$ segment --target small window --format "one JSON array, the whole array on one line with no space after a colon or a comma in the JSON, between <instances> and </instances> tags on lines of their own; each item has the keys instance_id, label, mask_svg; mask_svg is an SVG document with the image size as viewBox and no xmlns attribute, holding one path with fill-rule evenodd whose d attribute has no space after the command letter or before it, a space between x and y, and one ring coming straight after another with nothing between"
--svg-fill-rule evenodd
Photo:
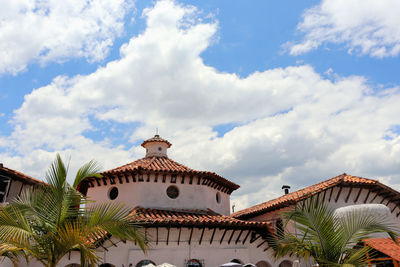
<instances>
[{"instance_id":1,"label":"small window","mask_svg":"<svg viewBox=\"0 0 400 267\"><path fill-rule=\"evenodd\" d=\"M216 195L216 201L219 205L221 202L221 197L220 192L217 192Z\"/></svg>"},{"instance_id":2,"label":"small window","mask_svg":"<svg viewBox=\"0 0 400 267\"><path fill-rule=\"evenodd\" d=\"M10 181L10 179L6 177L2 176L0 176L0 203L4 202L6 199L7 193L9 189Z\"/></svg>"},{"instance_id":3,"label":"small window","mask_svg":"<svg viewBox=\"0 0 400 267\"><path fill-rule=\"evenodd\" d=\"M161 151L162 151L162 147L158 147L158 150Z\"/></svg>"},{"instance_id":4,"label":"small window","mask_svg":"<svg viewBox=\"0 0 400 267\"><path fill-rule=\"evenodd\" d=\"M118 196L119 192L117 187L112 187L109 191L108 196L110 200L115 200Z\"/></svg>"},{"instance_id":5,"label":"small window","mask_svg":"<svg viewBox=\"0 0 400 267\"><path fill-rule=\"evenodd\" d=\"M167 188L167 192L166 190L168 197L170 197L172 199L176 199L179 195L179 191L177 187L175 186L170 186Z\"/></svg>"},{"instance_id":6,"label":"small window","mask_svg":"<svg viewBox=\"0 0 400 267\"><path fill-rule=\"evenodd\" d=\"M136 264L136 267L141 267L146 266L151 264L155 266L157 265L152 261L150 260L142 260Z\"/></svg>"},{"instance_id":7,"label":"small window","mask_svg":"<svg viewBox=\"0 0 400 267\"><path fill-rule=\"evenodd\" d=\"M190 259L188 262L187 260L186 267L202 267L202 265L200 261L196 259Z\"/></svg>"}]
</instances>

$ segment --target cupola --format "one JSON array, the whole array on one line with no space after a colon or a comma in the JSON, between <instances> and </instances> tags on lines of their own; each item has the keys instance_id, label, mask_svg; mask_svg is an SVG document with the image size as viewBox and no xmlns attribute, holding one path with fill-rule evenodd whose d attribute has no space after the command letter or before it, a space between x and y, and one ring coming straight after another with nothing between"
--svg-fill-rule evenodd
<instances>
[{"instance_id":1,"label":"cupola","mask_svg":"<svg viewBox=\"0 0 400 267\"><path fill-rule=\"evenodd\" d=\"M171 147L171 143L166 140L162 138L157 134L155 136L151 138L144 141L144 142L140 145L146 149L146 157L167 157L167 149Z\"/></svg>"}]
</instances>

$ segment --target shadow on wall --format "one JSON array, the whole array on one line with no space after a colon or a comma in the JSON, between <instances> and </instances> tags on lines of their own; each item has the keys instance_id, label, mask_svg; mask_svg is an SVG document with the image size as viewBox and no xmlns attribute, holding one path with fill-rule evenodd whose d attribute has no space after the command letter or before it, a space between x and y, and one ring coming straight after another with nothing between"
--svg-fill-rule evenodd
<instances>
[{"instance_id":1,"label":"shadow on wall","mask_svg":"<svg viewBox=\"0 0 400 267\"><path fill-rule=\"evenodd\" d=\"M263 261L258 261L260 262L256 263L256 266L259 267L272 267L271 264L267 263L269 262Z\"/></svg>"},{"instance_id":2,"label":"shadow on wall","mask_svg":"<svg viewBox=\"0 0 400 267\"><path fill-rule=\"evenodd\" d=\"M279 267L292 267L293 263L291 262L293 261L286 260L282 261L279 265Z\"/></svg>"}]
</instances>

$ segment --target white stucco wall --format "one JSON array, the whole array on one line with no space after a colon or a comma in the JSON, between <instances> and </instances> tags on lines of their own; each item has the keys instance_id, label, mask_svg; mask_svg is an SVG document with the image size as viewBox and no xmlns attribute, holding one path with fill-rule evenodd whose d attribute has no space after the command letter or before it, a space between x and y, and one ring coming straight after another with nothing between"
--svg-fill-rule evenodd
<instances>
[{"instance_id":1,"label":"white stucco wall","mask_svg":"<svg viewBox=\"0 0 400 267\"><path fill-rule=\"evenodd\" d=\"M182 178L178 176L175 183L171 183L171 176L167 175L165 183L162 182L162 176L157 178L157 182L154 183L155 175L151 174L149 183L147 180L147 173L142 182L132 182L131 178L129 183L124 182L122 185L118 181L112 186L109 182L105 187L103 184L99 187L95 182L95 187L89 187L87 194L88 198L99 202L110 201L107 194L112 187L117 187L119 191L118 197L114 201L122 202L132 207L140 206L146 208L173 209L187 209L191 210L196 209L203 210L210 209L218 213L228 215L230 214L230 195L205 185L197 184L198 177L194 176L192 185L188 183L188 177L185 177L185 184L180 183ZM172 185L176 186L179 190L179 196L175 199L169 198L166 193L167 188ZM216 198L217 191L221 197L221 203L217 203Z\"/></svg>"},{"instance_id":2,"label":"white stucco wall","mask_svg":"<svg viewBox=\"0 0 400 267\"><path fill-rule=\"evenodd\" d=\"M291 259L284 258L275 261L272 255L272 249L264 250L268 245L265 243L258 247L256 247L264 241L260 238L250 245L250 236L243 245L247 230L242 233L237 244L236 243L240 231L237 230L232 237L230 244L228 244L232 230L227 231L221 244L221 239L224 229L217 229L211 245L212 229L206 229L201 244L199 242L201 235L202 229L195 228L192 235L191 244L188 244L190 233L190 228L182 228L179 246L178 241L179 230L176 228L171 228L167 246L167 228L158 228L158 244L156 244L156 230L153 228L147 230L147 234L152 237L152 241L151 246L145 254L132 242L125 243L114 241L118 247L112 246L108 243L107 247L108 251L100 251L97 253L103 263L110 263L118 267L127 267L131 266L135 267L138 262L144 259L148 259L158 264L167 262L175 265L178 267L184 267L187 260L192 259L197 259L204 263L204 267L217 267L234 259L238 259L244 263L256 263L263 260L272 266L278 266L282 261ZM57 266L63 267L71 263L79 263L79 254L74 252L70 255L66 255ZM5 267L13 267L9 262L2 262L0 266ZM28 267L37 267L42 266L38 263L32 262Z\"/></svg>"}]
</instances>

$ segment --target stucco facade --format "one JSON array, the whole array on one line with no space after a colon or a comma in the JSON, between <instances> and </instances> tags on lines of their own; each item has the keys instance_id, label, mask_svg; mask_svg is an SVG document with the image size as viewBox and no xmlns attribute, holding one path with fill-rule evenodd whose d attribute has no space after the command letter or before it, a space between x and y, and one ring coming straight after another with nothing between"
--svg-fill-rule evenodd
<instances>
[{"instance_id":1,"label":"stucco facade","mask_svg":"<svg viewBox=\"0 0 400 267\"><path fill-rule=\"evenodd\" d=\"M167 152L171 145L168 141L156 136L142 143L146 151L145 157L117 168L104 172L102 179L89 179L80 185L80 190L85 193L88 198L95 201L93 204L106 201L114 201L124 203L132 208L139 214L138 223L142 225L146 236L151 241L149 249L146 253L142 252L137 245L131 242L124 243L113 239L106 241L98 249L99 255L104 263L109 263L115 266L142 266L138 263L144 260L149 260L157 264L167 262L180 267L184 267L190 259L197 261L203 266L217 266L235 259L243 263L258 263L259 267L272 266L278 266L280 262L273 262L271 255L271 251L265 239L269 232L268 224L241 221L230 217L230 195L232 191L236 190L239 186L212 172L206 171L197 171L189 168L168 158ZM71 255L71 259L65 259L62 264L73 263L75 259ZM172 194L168 191L173 187Z\"/></svg>"},{"instance_id":2,"label":"stucco facade","mask_svg":"<svg viewBox=\"0 0 400 267\"><path fill-rule=\"evenodd\" d=\"M367 210L376 216L384 218L400 228L400 193L376 180L348 175L349 174L343 174L299 190L237 212L232 215L233 217L244 220L262 222L270 222L273 227L277 230L279 220L283 217L281 213L293 208L296 203L312 198L320 202L324 203L336 213L345 210ZM385 248L372 246L377 243L382 243L381 239L385 240L388 236L383 233L379 233L372 236L366 244L370 243L373 249L388 251L398 250L400 252L400 247L387 241L391 247ZM400 263L400 255L391 257L386 255L387 266L395 266ZM295 232L294 225L289 224L285 230ZM383 217L378 211L382 211L386 214Z\"/></svg>"},{"instance_id":3,"label":"stucco facade","mask_svg":"<svg viewBox=\"0 0 400 267\"><path fill-rule=\"evenodd\" d=\"M205 210L210 209L221 214L229 215L230 203L230 198L229 194L213 188L198 183L199 176L193 176L193 180L192 184L187 183L183 184L181 175L175 177L176 181L171 183L172 179L171 174L165 174L165 177L160 175L156 183L156 174L150 174L145 174L142 181L121 184L117 183L107 186L97 186L89 188L87 194L89 199L97 201L110 201L109 196L110 189L116 187L119 193L115 201L127 204L133 208L138 206L148 208L173 209ZM179 190L179 194L177 198L173 199L167 196L167 187L174 186ZM219 194L219 203L217 200L217 194ZM165 178L164 182L161 181Z\"/></svg>"},{"instance_id":4,"label":"stucco facade","mask_svg":"<svg viewBox=\"0 0 400 267\"><path fill-rule=\"evenodd\" d=\"M42 182L24 174L15 170L6 167L0 163L0 204L4 205L11 201L17 197L26 189L37 184L42 183Z\"/></svg>"}]
</instances>

